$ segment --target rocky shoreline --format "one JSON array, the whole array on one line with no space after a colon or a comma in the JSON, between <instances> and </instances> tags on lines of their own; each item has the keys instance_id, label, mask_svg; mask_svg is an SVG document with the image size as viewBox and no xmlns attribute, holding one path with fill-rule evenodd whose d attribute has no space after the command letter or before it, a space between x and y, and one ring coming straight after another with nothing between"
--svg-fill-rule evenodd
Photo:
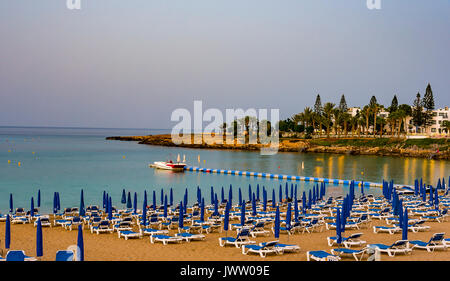
<instances>
[{"instance_id":1,"label":"rocky shoreline","mask_svg":"<svg viewBox=\"0 0 450 281\"><path fill-rule=\"evenodd\" d=\"M279 152L326 153L357 155L391 156L402 157L413 157L435 159L446 160L450 160L450 152L447 146L439 146L431 148L421 148L414 146L405 148L400 145L392 146L383 146L375 147L371 146L335 145L318 145L311 140L299 139L280 139ZM199 144L176 144L172 142L171 135L167 134L165 135L133 136L113 136L105 138L108 140L131 141L135 141L140 144L166 146L169 147L181 147L203 149L218 149L235 150L256 151L261 149L262 144L209 144L205 143Z\"/></svg>"}]
</instances>

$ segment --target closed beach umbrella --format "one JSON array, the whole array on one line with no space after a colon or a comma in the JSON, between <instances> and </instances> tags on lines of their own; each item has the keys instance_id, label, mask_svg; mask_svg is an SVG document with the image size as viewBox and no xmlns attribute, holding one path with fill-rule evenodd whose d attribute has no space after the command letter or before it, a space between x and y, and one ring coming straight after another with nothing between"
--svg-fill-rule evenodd
<instances>
[{"instance_id":1,"label":"closed beach umbrella","mask_svg":"<svg viewBox=\"0 0 450 281\"><path fill-rule=\"evenodd\" d=\"M211 205L213 205L215 200L214 195L215 195L213 186L211 186L211 195L210 193L211 198L210 203L211 201Z\"/></svg>"},{"instance_id":2,"label":"closed beach umbrella","mask_svg":"<svg viewBox=\"0 0 450 281\"><path fill-rule=\"evenodd\" d=\"M40 218L39 218L37 222L36 239L36 256L38 257L42 257L43 255L43 243L42 230L42 226Z\"/></svg>"},{"instance_id":3,"label":"closed beach umbrella","mask_svg":"<svg viewBox=\"0 0 450 281\"><path fill-rule=\"evenodd\" d=\"M257 184L256 195L256 200L259 201L260 199L260 195L259 184Z\"/></svg>"},{"instance_id":4,"label":"closed beach umbrella","mask_svg":"<svg viewBox=\"0 0 450 281\"><path fill-rule=\"evenodd\" d=\"M267 192L264 188L263 190L263 207L264 213L267 209Z\"/></svg>"},{"instance_id":5,"label":"closed beach umbrella","mask_svg":"<svg viewBox=\"0 0 450 281\"><path fill-rule=\"evenodd\" d=\"M275 238L279 239L280 231L280 213L279 206L277 206L275 218L274 227L274 234Z\"/></svg>"},{"instance_id":6,"label":"closed beach umbrella","mask_svg":"<svg viewBox=\"0 0 450 281\"><path fill-rule=\"evenodd\" d=\"M245 210L246 208L245 206L246 204L244 200L241 207L241 225L242 227L245 223Z\"/></svg>"},{"instance_id":7,"label":"closed beach umbrella","mask_svg":"<svg viewBox=\"0 0 450 281\"><path fill-rule=\"evenodd\" d=\"M147 206L148 205L147 202L147 192L148 191L144 190L144 199L143 204L145 207L145 211ZM143 209L144 211L144 208Z\"/></svg>"},{"instance_id":8,"label":"closed beach umbrella","mask_svg":"<svg viewBox=\"0 0 450 281\"><path fill-rule=\"evenodd\" d=\"M132 193L128 192L127 201L127 206L126 204L127 209L131 209L132 207L131 194Z\"/></svg>"},{"instance_id":9,"label":"closed beach umbrella","mask_svg":"<svg viewBox=\"0 0 450 281\"><path fill-rule=\"evenodd\" d=\"M13 211L13 196L11 192L10 194L9 203L10 209L10 213L14 212Z\"/></svg>"},{"instance_id":10,"label":"closed beach umbrella","mask_svg":"<svg viewBox=\"0 0 450 281\"><path fill-rule=\"evenodd\" d=\"M134 214L137 214L137 194L135 191L134 196L134 205L133 203L134 207Z\"/></svg>"},{"instance_id":11,"label":"closed beach umbrella","mask_svg":"<svg viewBox=\"0 0 450 281\"><path fill-rule=\"evenodd\" d=\"M200 207L200 221L204 222L205 220L205 198L202 198L202 203Z\"/></svg>"},{"instance_id":12,"label":"closed beach umbrella","mask_svg":"<svg viewBox=\"0 0 450 281\"><path fill-rule=\"evenodd\" d=\"M167 194L164 199L164 218L167 218L168 214L167 205L168 204L167 199Z\"/></svg>"},{"instance_id":13,"label":"closed beach umbrella","mask_svg":"<svg viewBox=\"0 0 450 281\"><path fill-rule=\"evenodd\" d=\"M10 216L8 213L7 215L5 227L5 249L9 249L10 247L11 238L10 223Z\"/></svg>"},{"instance_id":14,"label":"closed beach umbrella","mask_svg":"<svg viewBox=\"0 0 450 281\"><path fill-rule=\"evenodd\" d=\"M188 190L186 187L185 191L184 200L184 207L183 205L184 209L184 213L185 212L187 211L188 195Z\"/></svg>"},{"instance_id":15,"label":"closed beach umbrella","mask_svg":"<svg viewBox=\"0 0 450 281\"><path fill-rule=\"evenodd\" d=\"M108 220L110 220L111 222L112 218L112 199L113 198L109 197L108 204Z\"/></svg>"},{"instance_id":16,"label":"closed beach umbrella","mask_svg":"<svg viewBox=\"0 0 450 281\"><path fill-rule=\"evenodd\" d=\"M202 198L201 207L200 215L200 219L203 223L205 221L204 217L205 211L205 207L204 198Z\"/></svg>"},{"instance_id":17,"label":"closed beach umbrella","mask_svg":"<svg viewBox=\"0 0 450 281\"><path fill-rule=\"evenodd\" d=\"M285 188L285 198L287 201L289 193L288 192L288 184L286 181Z\"/></svg>"},{"instance_id":18,"label":"closed beach umbrella","mask_svg":"<svg viewBox=\"0 0 450 281\"><path fill-rule=\"evenodd\" d=\"M257 213L256 208L256 198L255 194L253 194L252 199L252 216L256 216Z\"/></svg>"},{"instance_id":19,"label":"closed beach umbrella","mask_svg":"<svg viewBox=\"0 0 450 281\"><path fill-rule=\"evenodd\" d=\"M228 197L228 202L230 205L231 207L232 203L232 198L233 200L232 191L232 185L230 184L229 192Z\"/></svg>"},{"instance_id":20,"label":"closed beach umbrella","mask_svg":"<svg viewBox=\"0 0 450 281\"><path fill-rule=\"evenodd\" d=\"M275 193L275 189L273 189L272 192L272 208L275 208L276 206L276 200Z\"/></svg>"},{"instance_id":21,"label":"closed beach umbrella","mask_svg":"<svg viewBox=\"0 0 450 281\"><path fill-rule=\"evenodd\" d=\"M306 196L305 191L303 191L302 202L302 213L304 214L306 211L306 206L307 208L306 203Z\"/></svg>"},{"instance_id":22,"label":"closed beach umbrella","mask_svg":"<svg viewBox=\"0 0 450 281\"><path fill-rule=\"evenodd\" d=\"M173 206L173 188L170 188L170 204L168 205Z\"/></svg>"},{"instance_id":23,"label":"closed beach umbrella","mask_svg":"<svg viewBox=\"0 0 450 281\"><path fill-rule=\"evenodd\" d=\"M249 200L247 201L251 202L252 200L252 189L250 183L249 186L248 190L249 196Z\"/></svg>"},{"instance_id":24,"label":"closed beach umbrella","mask_svg":"<svg viewBox=\"0 0 450 281\"><path fill-rule=\"evenodd\" d=\"M337 243L339 246L342 242L341 225L341 213L339 208L337 209L336 220L336 237Z\"/></svg>"},{"instance_id":25,"label":"closed beach umbrella","mask_svg":"<svg viewBox=\"0 0 450 281\"><path fill-rule=\"evenodd\" d=\"M41 193L39 188L38 192L37 203L37 207L40 208L41 204Z\"/></svg>"},{"instance_id":26,"label":"closed beach umbrella","mask_svg":"<svg viewBox=\"0 0 450 281\"><path fill-rule=\"evenodd\" d=\"M222 185L221 192L221 203L223 203L225 201L224 188Z\"/></svg>"},{"instance_id":27,"label":"closed beach umbrella","mask_svg":"<svg viewBox=\"0 0 450 281\"><path fill-rule=\"evenodd\" d=\"M183 228L184 226L184 215L183 210L184 212L183 203L184 202L180 201L180 205L179 220L178 225L179 223L179 228Z\"/></svg>"},{"instance_id":28,"label":"closed beach umbrella","mask_svg":"<svg viewBox=\"0 0 450 281\"><path fill-rule=\"evenodd\" d=\"M57 205L56 205L57 207L57 211L60 211L61 209L61 205L59 192L56 193L56 197L57 201L56 199Z\"/></svg>"},{"instance_id":29,"label":"closed beach umbrella","mask_svg":"<svg viewBox=\"0 0 450 281\"><path fill-rule=\"evenodd\" d=\"M408 238L408 211L406 207L405 210L403 214L403 221L402 226L403 224L402 233L402 240L407 240Z\"/></svg>"},{"instance_id":30,"label":"closed beach umbrella","mask_svg":"<svg viewBox=\"0 0 450 281\"><path fill-rule=\"evenodd\" d=\"M434 200L434 204L436 209L439 209L439 202L438 191L436 187L435 191Z\"/></svg>"},{"instance_id":31,"label":"closed beach umbrella","mask_svg":"<svg viewBox=\"0 0 450 281\"><path fill-rule=\"evenodd\" d=\"M122 204L126 204L127 200L126 196L126 192L124 188L122 192L121 202Z\"/></svg>"},{"instance_id":32,"label":"closed beach umbrella","mask_svg":"<svg viewBox=\"0 0 450 281\"><path fill-rule=\"evenodd\" d=\"M161 191L161 202L160 200L162 206L164 203L164 192L162 188Z\"/></svg>"},{"instance_id":33,"label":"closed beach umbrella","mask_svg":"<svg viewBox=\"0 0 450 281\"><path fill-rule=\"evenodd\" d=\"M103 191L103 198L102 205L105 210L106 210L106 203L107 205L106 200L106 191Z\"/></svg>"},{"instance_id":34,"label":"closed beach umbrella","mask_svg":"<svg viewBox=\"0 0 450 281\"><path fill-rule=\"evenodd\" d=\"M218 202L217 195L215 194L214 209L213 215L216 216L219 214L218 209Z\"/></svg>"},{"instance_id":35,"label":"closed beach umbrella","mask_svg":"<svg viewBox=\"0 0 450 281\"><path fill-rule=\"evenodd\" d=\"M156 210L156 192L154 189L153 194L153 210Z\"/></svg>"},{"instance_id":36,"label":"closed beach umbrella","mask_svg":"<svg viewBox=\"0 0 450 281\"><path fill-rule=\"evenodd\" d=\"M83 234L82 225L79 225L78 228L77 247L78 245L77 252L77 260L80 261L84 261L84 247Z\"/></svg>"},{"instance_id":37,"label":"closed beach umbrella","mask_svg":"<svg viewBox=\"0 0 450 281\"><path fill-rule=\"evenodd\" d=\"M297 222L298 222L299 213L298 208L298 204L296 195L294 193L294 199L295 197L294 204L294 221Z\"/></svg>"},{"instance_id":38,"label":"closed beach umbrella","mask_svg":"<svg viewBox=\"0 0 450 281\"><path fill-rule=\"evenodd\" d=\"M142 218L144 228L146 226L146 222L147 218L146 219L147 209L147 205L145 201L144 200L142 211L143 209Z\"/></svg>"},{"instance_id":39,"label":"closed beach umbrella","mask_svg":"<svg viewBox=\"0 0 450 281\"><path fill-rule=\"evenodd\" d=\"M83 189L81 191L80 200L79 215L81 216L85 216L84 200Z\"/></svg>"},{"instance_id":40,"label":"closed beach umbrella","mask_svg":"<svg viewBox=\"0 0 450 281\"><path fill-rule=\"evenodd\" d=\"M34 215L34 200L32 196L31 200L30 213L31 217L35 216Z\"/></svg>"},{"instance_id":41,"label":"closed beach umbrella","mask_svg":"<svg viewBox=\"0 0 450 281\"><path fill-rule=\"evenodd\" d=\"M286 215L286 225L287 229L290 229L291 225L291 215L292 217L291 210L291 203L288 203Z\"/></svg>"},{"instance_id":42,"label":"closed beach umbrella","mask_svg":"<svg viewBox=\"0 0 450 281\"><path fill-rule=\"evenodd\" d=\"M54 192L53 203L53 213L56 214L57 212L57 204L56 200L57 200L56 196L56 192Z\"/></svg>"},{"instance_id":43,"label":"closed beach umbrella","mask_svg":"<svg viewBox=\"0 0 450 281\"><path fill-rule=\"evenodd\" d=\"M228 231L229 227L229 213L231 204L228 202L225 209L224 218L224 222L223 229L226 231Z\"/></svg>"}]
</instances>

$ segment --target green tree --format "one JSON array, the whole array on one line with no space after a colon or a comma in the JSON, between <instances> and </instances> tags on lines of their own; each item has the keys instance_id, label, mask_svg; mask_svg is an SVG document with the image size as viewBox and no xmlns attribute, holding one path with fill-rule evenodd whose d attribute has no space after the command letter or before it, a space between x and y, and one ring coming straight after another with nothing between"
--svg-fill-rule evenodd
<instances>
[{"instance_id":1,"label":"green tree","mask_svg":"<svg viewBox=\"0 0 450 281\"><path fill-rule=\"evenodd\" d=\"M398 108L398 100L396 95L394 95L393 99L392 99L390 107L388 108L388 112L390 113L395 112Z\"/></svg>"},{"instance_id":2,"label":"green tree","mask_svg":"<svg viewBox=\"0 0 450 281\"><path fill-rule=\"evenodd\" d=\"M332 121L331 119L335 105L334 103L328 102L324 105L323 110L325 117L325 121L327 129L327 136L329 139L330 133L330 128Z\"/></svg>"},{"instance_id":3,"label":"green tree","mask_svg":"<svg viewBox=\"0 0 450 281\"><path fill-rule=\"evenodd\" d=\"M346 113L348 110L348 109L346 101L344 94L343 93L340 100L339 109L342 113Z\"/></svg>"},{"instance_id":4,"label":"green tree","mask_svg":"<svg viewBox=\"0 0 450 281\"><path fill-rule=\"evenodd\" d=\"M416 132L417 132L419 127L421 127L424 123L423 108L423 104L422 102L420 93L418 92L416 96L416 98L413 103L412 115L412 120L413 124L416 128Z\"/></svg>"},{"instance_id":5,"label":"green tree","mask_svg":"<svg viewBox=\"0 0 450 281\"><path fill-rule=\"evenodd\" d=\"M432 126L433 119L432 112L435 108L435 106L433 94L430 83L428 84L426 88L425 94L422 101L423 109L424 107L425 111L423 114L423 126L427 129L431 124Z\"/></svg>"}]
</instances>

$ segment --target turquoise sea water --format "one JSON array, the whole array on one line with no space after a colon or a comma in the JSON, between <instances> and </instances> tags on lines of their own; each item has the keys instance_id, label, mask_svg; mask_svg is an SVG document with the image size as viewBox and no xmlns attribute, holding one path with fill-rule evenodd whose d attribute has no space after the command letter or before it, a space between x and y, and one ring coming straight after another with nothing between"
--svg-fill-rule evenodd
<instances>
[{"instance_id":1,"label":"turquoise sea water","mask_svg":"<svg viewBox=\"0 0 450 281\"><path fill-rule=\"evenodd\" d=\"M237 198L238 188L241 187L244 198L248 198L248 189L249 183L254 190L258 184L267 188L271 199L271 189L275 187L277 197L279 185L283 184L283 192L286 181L242 176L207 174L194 172L176 173L149 168L147 164L157 161L170 159L175 160L178 154L185 155L188 165L199 166L216 169L225 169L320 177L338 179L350 179L380 182L384 179L400 184L414 184L414 179L422 177L426 183L435 185L438 178L449 177L450 162L417 158L407 158L341 155L331 154L279 153L273 156L262 156L257 152L188 149L141 145L134 142L108 141L104 137L111 136L140 135L169 133L169 130L142 129L37 128L0 127L0 212L7 212L9 208L9 193L13 194L14 208L19 207L29 208L32 196L36 202L38 190L41 190L41 213L51 212L54 192L60 193L62 207L79 206L80 192L83 188L86 205L94 204L101 205L103 191L108 192L116 206L121 207L120 201L122 189L138 195L139 206L141 206L145 189L150 202L153 190L156 190L157 200L159 204L161 188L167 193L173 187L175 203L181 200L187 187L191 204L195 201L197 185L201 188L206 202L210 201L210 189L212 185L219 196L223 185L227 197L230 184L233 186L234 198ZM330 194L345 194L348 187L340 185L328 185ZM315 184L311 182L294 182L298 187L299 194L310 189ZM373 194L381 194L380 188L372 187L364 190Z\"/></svg>"}]
</instances>

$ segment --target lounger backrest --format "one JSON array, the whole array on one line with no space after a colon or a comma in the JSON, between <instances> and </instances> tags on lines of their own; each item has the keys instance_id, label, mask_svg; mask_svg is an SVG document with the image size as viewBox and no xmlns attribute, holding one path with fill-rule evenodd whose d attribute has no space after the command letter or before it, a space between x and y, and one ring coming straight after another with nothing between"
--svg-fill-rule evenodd
<instances>
[{"instance_id":1,"label":"lounger backrest","mask_svg":"<svg viewBox=\"0 0 450 281\"><path fill-rule=\"evenodd\" d=\"M444 238L445 233L435 233L430 239L429 243L442 241Z\"/></svg>"},{"instance_id":2,"label":"lounger backrest","mask_svg":"<svg viewBox=\"0 0 450 281\"><path fill-rule=\"evenodd\" d=\"M404 247L407 245L408 241L409 240L399 240L395 242L391 245L391 248L395 248Z\"/></svg>"},{"instance_id":3,"label":"lounger backrest","mask_svg":"<svg viewBox=\"0 0 450 281\"><path fill-rule=\"evenodd\" d=\"M21 250L13 250L8 252L6 256L6 261L24 261L25 257L25 255L23 251Z\"/></svg>"},{"instance_id":4,"label":"lounger backrest","mask_svg":"<svg viewBox=\"0 0 450 281\"><path fill-rule=\"evenodd\" d=\"M237 239L245 237L248 237L250 234L250 230L247 228L243 228L239 233L236 238Z\"/></svg>"},{"instance_id":5,"label":"lounger backrest","mask_svg":"<svg viewBox=\"0 0 450 281\"><path fill-rule=\"evenodd\" d=\"M69 251L61 250L56 253L56 257L55 261L73 261L74 259L74 253L73 251Z\"/></svg>"}]
</instances>

